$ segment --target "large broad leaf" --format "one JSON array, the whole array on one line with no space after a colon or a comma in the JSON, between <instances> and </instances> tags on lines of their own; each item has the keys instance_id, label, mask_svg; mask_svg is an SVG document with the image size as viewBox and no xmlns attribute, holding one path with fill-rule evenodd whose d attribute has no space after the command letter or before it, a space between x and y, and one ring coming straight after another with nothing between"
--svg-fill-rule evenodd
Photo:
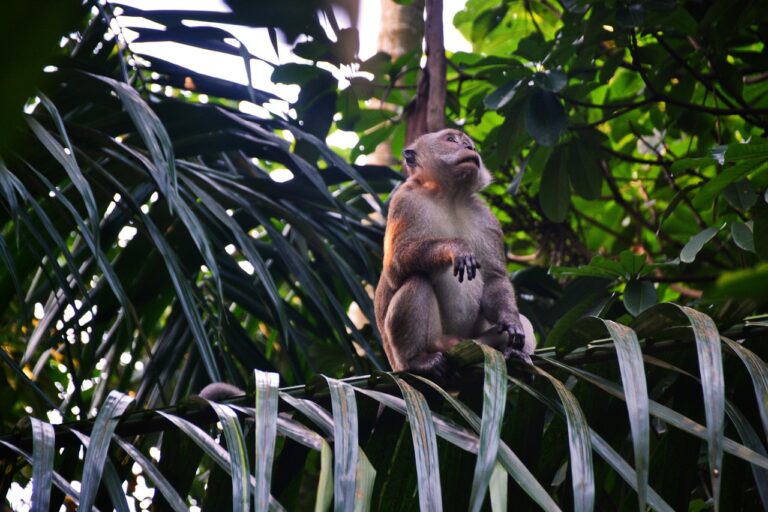
<instances>
[{"instance_id":1,"label":"large broad leaf","mask_svg":"<svg viewBox=\"0 0 768 512\"><path fill-rule=\"evenodd\" d=\"M598 199L601 195L603 179L603 175L598 156L593 148L587 145L586 141L576 138L567 145L567 168L574 191L583 198L590 200Z\"/></svg>"},{"instance_id":2,"label":"large broad leaf","mask_svg":"<svg viewBox=\"0 0 768 512\"><path fill-rule=\"evenodd\" d=\"M691 238L682 249L680 253L680 261L687 263L693 262L698 254L707 242L709 242L719 231L722 227L710 227L703 230Z\"/></svg>"},{"instance_id":3,"label":"large broad leaf","mask_svg":"<svg viewBox=\"0 0 768 512\"><path fill-rule=\"evenodd\" d=\"M506 401L507 377L506 364L501 353L485 345L480 345L484 356L484 367L483 404L482 419L480 427L480 442L479 453L474 473L470 501L470 510L479 511L483 503L487 487L494 469L500 440L501 425L503 420Z\"/></svg>"},{"instance_id":4,"label":"large broad leaf","mask_svg":"<svg viewBox=\"0 0 768 512\"><path fill-rule=\"evenodd\" d=\"M33 438L33 481L32 508L35 510L48 510L50 501L50 495L53 479L53 473L55 450L55 432L53 426L36 418L30 418Z\"/></svg>"},{"instance_id":5,"label":"large broad leaf","mask_svg":"<svg viewBox=\"0 0 768 512\"><path fill-rule=\"evenodd\" d=\"M435 429L430 410L424 396L402 379L396 377L396 381L405 401L411 430L418 478L419 502L422 510L442 510L442 496Z\"/></svg>"},{"instance_id":6,"label":"large broad leaf","mask_svg":"<svg viewBox=\"0 0 768 512\"><path fill-rule=\"evenodd\" d=\"M277 418L279 375L274 373L268 373L254 370L255 386L255 452L254 463L255 469L254 474L257 486L254 497L256 511L267 511L269 503L270 490L277 426Z\"/></svg>"},{"instance_id":7,"label":"large broad leaf","mask_svg":"<svg viewBox=\"0 0 768 512\"><path fill-rule=\"evenodd\" d=\"M592 461L592 447L590 439L590 430L583 412L575 396L560 381L541 369L537 368L537 373L547 378L556 390L566 416L568 427L568 439L570 455L570 462L574 501L574 510L578 512L584 512L593 510L595 497L594 471Z\"/></svg>"},{"instance_id":8,"label":"large broad leaf","mask_svg":"<svg viewBox=\"0 0 768 512\"><path fill-rule=\"evenodd\" d=\"M502 440L499 447L499 459L506 472L516 481L535 502L545 510L552 511L560 509L545 490L520 460ZM459 413L478 435L481 429L481 420L473 410L458 400L449 393L431 381L422 377L416 376L416 378L434 389Z\"/></svg>"},{"instance_id":9,"label":"large broad leaf","mask_svg":"<svg viewBox=\"0 0 768 512\"><path fill-rule=\"evenodd\" d=\"M530 135L535 141L544 146L552 146L556 144L567 125L567 116L556 95L549 91L536 88L529 99L525 112L526 127Z\"/></svg>"},{"instance_id":10,"label":"large broad leaf","mask_svg":"<svg viewBox=\"0 0 768 512\"><path fill-rule=\"evenodd\" d=\"M675 316L684 320L690 327L693 332L697 350L707 428L708 458L713 496L714 496L717 509L719 500L719 491L722 480L722 466L725 406L725 389L720 336L714 323L710 317L693 309L673 304L661 304L647 310L637 319L637 323L648 323L658 316Z\"/></svg>"},{"instance_id":11,"label":"large broad leaf","mask_svg":"<svg viewBox=\"0 0 768 512\"><path fill-rule=\"evenodd\" d=\"M630 314L636 316L643 311L657 303L657 293L653 282L634 279L628 282L625 288L623 302Z\"/></svg>"},{"instance_id":12,"label":"large broad leaf","mask_svg":"<svg viewBox=\"0 0 768 512\"><path fill-rule=\"evenodd\" d=\"M104 468L112 435L122 414L132 401L132 398L117 391L111 391L101 408L94 424L85 458L81 491L81 505L83 509L89 510L93 505Z\"/></svg>"},{"instance_id":13,"label":"large broad leaf","mask_svg":"<svg viewBox=\"0 0 768 512\"><path fill-rule=\"evenodd\" d=\"M567 218L567 214L570 203L570 192L568 172L567 168L568 162L562 150L555 150L550 156L543 171L539 191L539 197L542 210L547 217L554 222L562 222Z\"/></svg>"}]
</instances>

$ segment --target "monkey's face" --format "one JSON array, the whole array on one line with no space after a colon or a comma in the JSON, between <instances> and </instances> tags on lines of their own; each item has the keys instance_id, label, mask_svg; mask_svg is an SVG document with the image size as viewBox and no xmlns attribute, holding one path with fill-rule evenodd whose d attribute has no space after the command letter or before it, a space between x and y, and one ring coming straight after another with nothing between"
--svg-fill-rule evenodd
<instances>
[{"instance_id":1,"label":"monkey's face","mask_svg":"<svg viewBox=\"0 0 768 512\"><path fill-rule=\"evenodd\" d=\"M446 129L439 132L427 134L421 137L403 153L406 164L411 174L417 169L437 182L452 188L458 187L471 191L481 190L490 180L490 175L486 170L471 138L456 129Z\"/></svg>"},{"instance_id":2,"label":"monkey's face","mask_svg":"<svg viewBox=\"0 0 768 512\"><path fill-rule=\"evenodd\" d=\"M441 144L443 151L439 152L444 154L446 163L456 171L461 173L469 171L470 175L476 173L479 169L481 165L480 157L475 148L473 141L466 135L460 132L453 130L445 130L438 133L439 137L438 142Z\"/></svg>"}]
</instances>

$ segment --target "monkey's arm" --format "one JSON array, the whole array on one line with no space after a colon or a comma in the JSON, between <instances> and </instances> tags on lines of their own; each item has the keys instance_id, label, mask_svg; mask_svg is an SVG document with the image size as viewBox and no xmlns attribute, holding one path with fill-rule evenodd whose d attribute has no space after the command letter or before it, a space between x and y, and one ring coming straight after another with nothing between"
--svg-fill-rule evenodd
<instances>
[{"instance_id":1,"label":"monkey's arm","mask_svg":"<svg viewBox=\"0 0 768 512\"><path fill-rule=\"evenodd\" d=\"M489 210L483 208L483 214L486 218L487 237L492 242L488 245L491 252L483 262L482 276L484 284L481 302L481 310L484 317L498 329L498 333L506 333L513 348L521 348L524 344L524 335L513 287L508 277L505 265L505 255L501 229L498 222Z\"/></svg>"},{"instance_id":2,"label":"monkey's arm","mask_svg":"<svg viewBox=\"0 0 768 512\"><path fill-rule=\"evenodd\" d=\"M429 274L440 271L453 264L453 272L462 282L465 272L469 280L474 278L480 265L466 242L459 238L441 238L433 236L434 227L422 221L424 213L420 204L423 200L413 191L405 190L394 199L390 209L385 238L385 268L397 281L401 281L414 274Z\"/></svg>"},{"instance_id":3,"label":"monkey's arm","mask_svg":"<svg viewBox=\"0 0 768 512\"><path fill-rule=\"evenodd\" d=\"M404 278L417 273L424 274L440 271L449 266L453 265L453 275L458 276L459 282L463 281L465 270L468 281L474 278L480 265L466 243L460 239L448 239L432 238L418 241L411 241L403 240L395 244L397 248L393 256L392 269L399 277Z\"/></svg>"}]
</instances>

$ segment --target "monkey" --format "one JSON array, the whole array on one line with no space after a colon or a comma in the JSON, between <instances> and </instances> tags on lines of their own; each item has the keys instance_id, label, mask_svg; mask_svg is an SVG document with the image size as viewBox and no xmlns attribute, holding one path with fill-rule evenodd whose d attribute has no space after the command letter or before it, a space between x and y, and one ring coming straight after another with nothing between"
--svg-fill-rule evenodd
<instances>
[{"instance_id":1,"label":"monkey","mask_svg":"<svg viewBox=\"0 0 768 512\"><path fill-rule=\"evenodd\" d=\"M220 401L238 396L245 395L245 391L233 385L222 382L215 382L207 385L200 391L199 396L207 400Z\"/></svg>"},{"instance_id":2,"label":"monkey","mask_svg":"<svg viewBox=\"0 0 768 512\"><path fill-rule=\"evenodd\" d=\"M491 177L471 139L462 132L452 128L422 135L402 152L407 179L393 193L390 199L384 239L383 269L374 296L374 312L386 355L394 371L410 371L445 381L450 375L446 352L462 339L472 338L502 351L506 358L517 357L529 363L535 340L530 322L519 314L513 287L506 273L504 244L500 224L487 205L477 194L491 182Z\"/></svg>"}]
</instances>

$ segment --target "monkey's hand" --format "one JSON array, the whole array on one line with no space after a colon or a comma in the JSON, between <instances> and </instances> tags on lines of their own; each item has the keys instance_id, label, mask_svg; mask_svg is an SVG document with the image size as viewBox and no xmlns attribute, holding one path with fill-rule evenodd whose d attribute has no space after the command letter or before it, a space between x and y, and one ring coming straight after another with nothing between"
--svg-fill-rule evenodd
<instances>
[{"instance_id":1,"label":"monkey's hand","mask_svg":"<svg viewBox=\"0 0 768 512\"><path fill-rule=\"evenodd\" d=\"M513 319L500 320L497 325L498 325L498 334L506 333L508 336L508 349L505 350L505 356L509 357L508 350L521 351L525 348L525 336L523 328L518 316Z\"/></svg>"},{"instance_id":2,"label":"monkey's hand","mask_svg":"<svg viewBox=\"0 0 768 512\"><path fill-rule=\"evenodd\" d=\"M468 251L463 251L453 255L453 275L458 277L459 282L463 282L465 270L466 271L467 280L472 280L476 275L480 265L474 256Z\"/></svg>"}]
</instances>

